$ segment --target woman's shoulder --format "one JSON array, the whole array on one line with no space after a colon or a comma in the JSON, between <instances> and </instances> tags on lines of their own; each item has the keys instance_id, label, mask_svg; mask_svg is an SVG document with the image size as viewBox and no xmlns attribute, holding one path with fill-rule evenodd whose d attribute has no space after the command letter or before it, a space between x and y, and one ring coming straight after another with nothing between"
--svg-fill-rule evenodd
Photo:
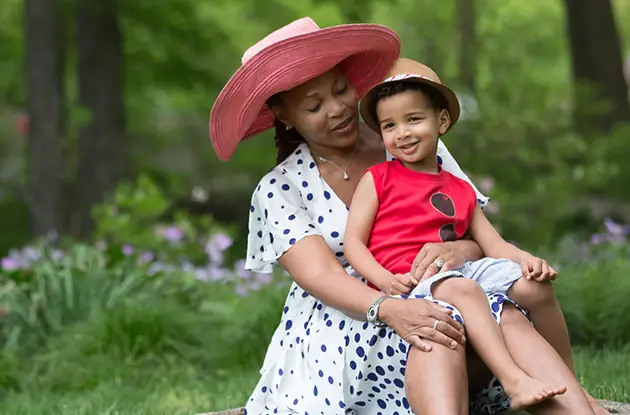
<instances>
[{"instance_id":1,"label":"woman's shoulder","mask_svg":"<svg viewBox=\"0 0 630 415\"><path fill-rule=\"evenodd\" d=\"M260 180L257 187L257 190L269 186L276 187L286 183L296 181L301 175L305 174L302 171L304 167L311 168L315 168L315 163L307 156L308 148L305 146L300 146L290 155L283 161L271 168ZM311 162L313 166L308 166Z\"/></svg>"},{"instance_id":2,"label":"woman's shoulder","mask_svg":"<svg viewBox=\"0 0 630 415\"><path fill-rule=\"evenodd\" d=\"M306 153L309 149L306 146L300 147L285 160L275 166L260 179L253 192L252 196L252 200L257 200L264 205L274 205L280 203L287 203L291 205L300 206L304 203L302 199L302 189L307 182L310 183L311 171L315 167L311 157ZM313 166L308 165L312 162Z\"/></svg>"}]
</instances>

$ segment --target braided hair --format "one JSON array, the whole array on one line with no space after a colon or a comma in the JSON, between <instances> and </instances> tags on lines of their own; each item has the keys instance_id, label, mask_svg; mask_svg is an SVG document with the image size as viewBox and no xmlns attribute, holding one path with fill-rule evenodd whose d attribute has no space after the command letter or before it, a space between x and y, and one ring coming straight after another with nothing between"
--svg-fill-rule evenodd
<instances>
[{"instance_id":1,"label":"braided hair","mask_svg":"<svg viewBox=\"0 0 630 415\"><path fill-rule=\"evenodd\" d=\"M299 145L305 141L299 132L294 128L287 130L285 124L281 122L278 118L274 118L275 136L275 143L277 151L277 160L276 158L277 165L283 161L296 150ZM275 94L267 100L267 105L271 108L279 106L282 102L280 94Z\"/></svg>"}]
</instances>

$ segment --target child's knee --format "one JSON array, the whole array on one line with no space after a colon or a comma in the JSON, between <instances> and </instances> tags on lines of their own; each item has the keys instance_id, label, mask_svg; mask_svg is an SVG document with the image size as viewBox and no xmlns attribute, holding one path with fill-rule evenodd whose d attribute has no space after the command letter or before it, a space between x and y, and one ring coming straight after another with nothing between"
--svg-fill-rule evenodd
<instances>
[{"instance_id":1,"label":"child's knee","mask_svg":"<svg viewBox=\"0 0 630 415\"><path fill-rule=\"evenodd\" d=\"M508 296L521 306L526 309L552 305L556 305L556 296L551 282L546 281L542 282L538 282L534 280L529 280L522 278L515 282L514 284L508 292Z\"/></svg>"},{"instance_id":2,"label":"child's knee","mask_svg":"<svg viewBox=\"0 0 630 415\"><path fill-rule=\"evenodd\" d=\"M433 291L439 296L447 296L450 298L459 298L472 296L482 294L484 294L483 289L476 281L462 277L451 277L438 282L433 287Z\"/></svg>"}]
</instances>

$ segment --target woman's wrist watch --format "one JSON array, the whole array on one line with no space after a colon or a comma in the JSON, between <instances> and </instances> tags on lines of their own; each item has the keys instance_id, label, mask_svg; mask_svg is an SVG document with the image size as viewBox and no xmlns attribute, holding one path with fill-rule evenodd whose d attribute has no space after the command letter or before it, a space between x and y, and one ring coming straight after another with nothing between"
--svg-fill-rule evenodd
<instances>
[{"instance_id":1,"label":"woman's wrist watch","mask_svg":"<svg viewBox=\"0 0 630 415\"><path fill-rule=\"evenodd\" d=\"M379 320L379 308L382 302L392 297L388 295L383 295L377 299L372 303L368 309L367 314L367 320L371 323L378 327L382 327L386 325L386 324Z\"/></svg>"}]
</instances>

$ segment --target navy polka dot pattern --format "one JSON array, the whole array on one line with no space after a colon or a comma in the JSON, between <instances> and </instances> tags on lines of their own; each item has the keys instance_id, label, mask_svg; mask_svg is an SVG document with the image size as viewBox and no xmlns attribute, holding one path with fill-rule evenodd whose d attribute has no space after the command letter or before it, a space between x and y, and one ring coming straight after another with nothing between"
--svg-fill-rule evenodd
<instances>
[{"instance_id":1,"label":"navy polka dot pattern","mask_svg":"<svg viewBox=\"0 0 630 415\"><path fill-rule=\"evenodd\" d=\"M379 328L365 322L351 319L341 312L326 306L293 283L290 288L279 324L269 346L261 372L261 378L246 405L247 414L362 414L400 415L413 413L405 395L404 382L409 345L390 328ZM348 273L362 280L344 260L343 240L348 211L344 204L320 176L308 148L303 143L296 151L261 180L251 199L247 259L246 268L260 272L271 272L279 257L304 237L317 234L324 239L335 256ZM503 410L508 405L499 384L491 384L485 392L474 400L474 407L493 412ZM499 320L505 296L488 296L494 316ZM446 170L457 165L445 148L439 155ZM449 305L426 297L454 310L453 317L462 322L460 313ZM485 196L478 193L478 197L485 200Z\"/></svg>"}]
</instances>

